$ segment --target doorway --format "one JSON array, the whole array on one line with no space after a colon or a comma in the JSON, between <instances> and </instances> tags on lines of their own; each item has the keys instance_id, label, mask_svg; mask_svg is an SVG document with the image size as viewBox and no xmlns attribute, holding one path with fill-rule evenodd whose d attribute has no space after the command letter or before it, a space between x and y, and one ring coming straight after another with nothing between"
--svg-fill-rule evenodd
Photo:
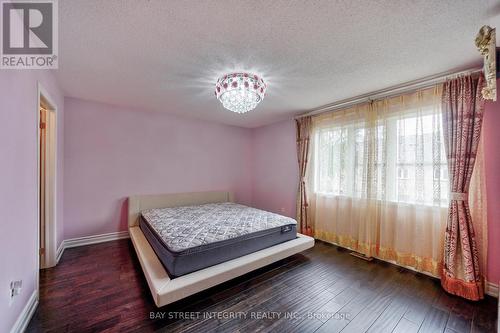
<instances>
[{"instance_id":1,"label":"doorway","mask_svg":"<svg viewBox=\"0 0 500 333\"><path fill-rule=\"evenodd\" d=\"M39 84L38 95L38 108L37 112L38 126L38 182L39 242L38 246L39 266L40 269L48 268L56 265L56 180L57 126L56 107L42 87Z\"/></svg>"}]
</instances>

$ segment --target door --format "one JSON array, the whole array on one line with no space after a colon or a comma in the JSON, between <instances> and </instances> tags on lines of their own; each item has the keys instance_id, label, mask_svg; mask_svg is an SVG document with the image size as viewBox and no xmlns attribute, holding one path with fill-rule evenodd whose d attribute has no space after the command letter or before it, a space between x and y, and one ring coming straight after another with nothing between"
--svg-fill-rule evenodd
<instances>
[{"instance_id":1,"label":"door","mask_svg":"<svg viewBox=\"0 0 500 333\"><path fill-rule=\"evenodd\" d=\"M45 253L46 251L46 219L47 215L46 204L47 195L46 197L47 188L46 184L47 174L47 112L44 108L40 107L39 112L40 125L39 136L40 134L39 143L39 159L40 157L39 166L40 164L39 171L40 171L39 178L39 206L40 236L39 238L40 242L39 246L40 266L42 268L46 267Z\"/></svg>"}]
</instances>

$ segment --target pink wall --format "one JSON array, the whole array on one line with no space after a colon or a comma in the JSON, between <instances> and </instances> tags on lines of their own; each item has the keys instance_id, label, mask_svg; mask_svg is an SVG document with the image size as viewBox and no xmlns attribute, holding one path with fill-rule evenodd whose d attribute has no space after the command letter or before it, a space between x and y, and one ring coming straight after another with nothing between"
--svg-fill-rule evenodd
<instances>
[{"instance_id":1,"label":"pink wall","mask_svg":"<svg viewBox=\"0 0 500 333\"><path fill-rule=\"evenodd\" d=\"M36 283L38 248L37 239L38 227L37 204L37 109L37 82L39 81L57 105L58 109L58 138L63 139L63 97L51 72L40 70L36 71L16 70L2 70L0 77L0 121L2 128L0 135L2 163L0 165L1 178L0 187L0 210L2 214L2 229L0 233L0 297L0 332L9 332L30 297L37 287ZM62 240L63 186L63 140L59 140L57 152L58 159L57 198L57 206L56 219L59 244ZM9 306L9 289L10 281L22 279L23 283L22 293L14 298L14 302Z\"/></svg>"},{"instance_id":2,"label":"pink wall","mask_svg":"<svg viewBox=\"0 0 500 333\"><path fill-rule=\"evenodd\" d=\"M64 235L65 239L127 230L125 197L130 195L215 190L232 190L238 202L251 204L251 130L139 110L134 110L66 97L65 102L65 197L64 216L65 224Z\"/></svg>"},{"instance_id":3,"label":"pink wall","mask_svg":"<svg viewBox=\"0 0 500 333\"><path fill-rule=\"evenodd\" d=\"M285 121L262 127L253 130L253 183L252 194L254 206L263 209L283 214L294 218L296 214L296 194L298 183L298 166L296 156L296 151L295 124L293 120Z\"/></svg>"},{"instance_id":4,"label":"pink wall","mask_svg":"<svg viewBox=\"0 0 500 333\"><path fill-rule=\"evenodd\" d=\"M496 102L491 102L487 104L485 114L483 129L484 138L486 183L488 214L488 271L487 276L488 280L494 283L499 283L500 279L500 150L499 146L500 140L500 100ZM496 92L500 97L500 80L496 80L499 87Z\"/></svg>"}]
</instances>

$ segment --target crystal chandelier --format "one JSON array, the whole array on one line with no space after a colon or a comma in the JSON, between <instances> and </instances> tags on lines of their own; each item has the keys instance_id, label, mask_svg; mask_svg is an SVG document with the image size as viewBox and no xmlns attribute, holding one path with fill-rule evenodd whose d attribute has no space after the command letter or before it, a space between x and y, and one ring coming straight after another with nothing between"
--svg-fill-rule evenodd
<instances>
[{"instance_id":1,"label":"crystal chandelier","mask_svg":"<svg viewBox=\"0 0 500 333\"><path fill-rule=\"evenodd\" d=\"M254 74L243 72L238 72L224 75L217 80L215 90L215 94L217 98L223 105L228 110L238 113L245 113L255 108L263 99L265 95L267 86L261 77Z\"/></svg>"}]
</instances>

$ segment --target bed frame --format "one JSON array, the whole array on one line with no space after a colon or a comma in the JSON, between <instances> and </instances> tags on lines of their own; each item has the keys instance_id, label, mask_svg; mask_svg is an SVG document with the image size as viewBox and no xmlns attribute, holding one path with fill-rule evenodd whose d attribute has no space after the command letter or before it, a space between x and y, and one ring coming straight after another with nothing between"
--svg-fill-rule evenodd
<instances>
[{"instance_id":1,"label":"bed frame","mask_svg":"<svg viewBox=\"0 0 500 333\"><path fill-rule=\"evenodd\" d=\"M196 192L194 193L186 193L155 195L133 196L128 198L128 222L130 236L152 294L155 304L160 307L176 301L219 284L295 254L314 246L314 239L298 233L298 238L225 262L175 278L171 279L139 227L139 217L142 210L148 209L233 201L232 193L226 192Z\"/></svg>"}]
</instances>

